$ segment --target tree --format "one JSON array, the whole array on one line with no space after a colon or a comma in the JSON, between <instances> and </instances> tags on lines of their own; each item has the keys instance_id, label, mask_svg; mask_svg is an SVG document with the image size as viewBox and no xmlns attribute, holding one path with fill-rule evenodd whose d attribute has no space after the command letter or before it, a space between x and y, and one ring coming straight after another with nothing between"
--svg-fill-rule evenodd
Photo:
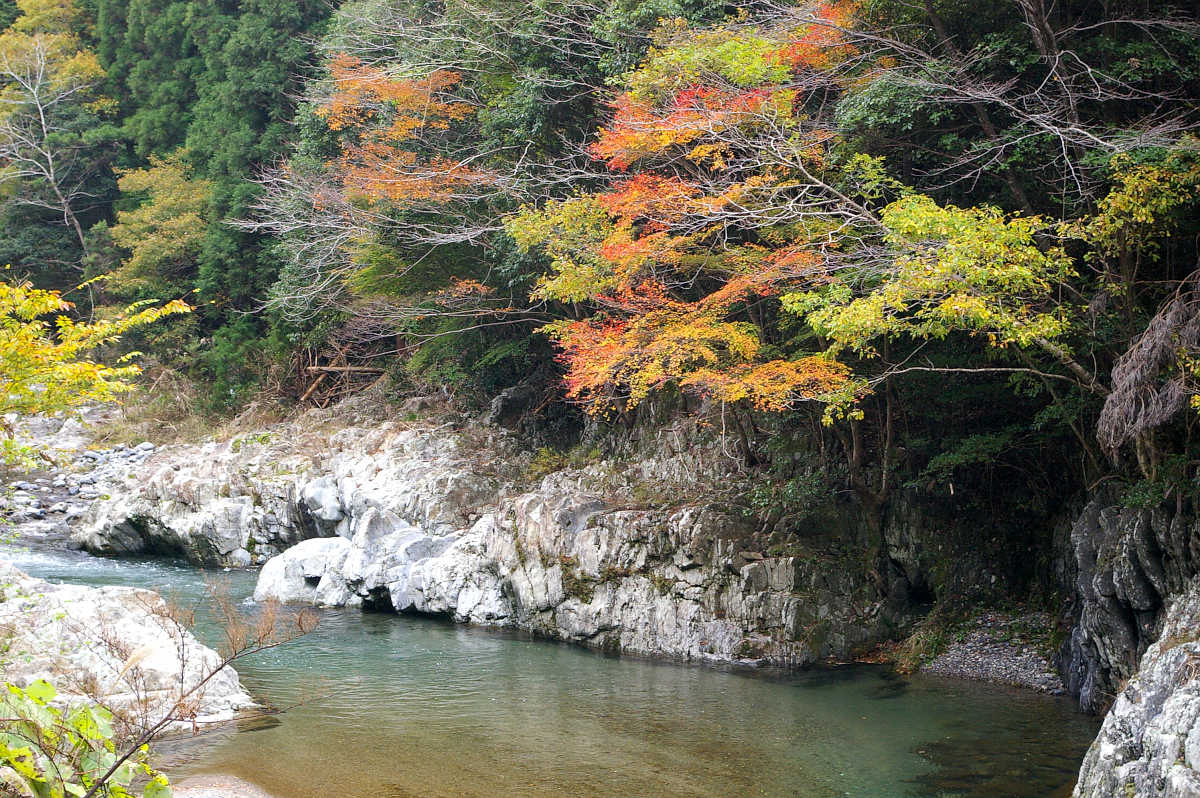
<instances>
[{"instance_id":1,"label":"tree","mask_svg":"<svg viewBox=\"0 0 1200 798\"><path fill-rule=\"evenodd\" d=\"M98 91L105 74L94 53L82 46L79 34L83 26L78 9L68 0L20 0L21 16L0 35L0 184L17 183L9 202L54 211L74 234L80 252L86 254L87 246L81 214L102 196L95 182L107 162L110 131L100 122L110 108Z\"/></svg>"},{"instance_id":2,"label":"tree","mask_svg":"<svg viewBox=\"0 0 1200 798\"><path fill-rule=\"evenodd\" d=\"M125 332L157 321L169 315L190 312L190 307L178 299L158 306L141 303L131 306L115 318L92 322L78 322L65 315L73 306L58 292L35 289L28 283L11 283L0 279L0 416L12 413L52 413L93 401L110 401L131 390L130 379L140 372L138 367L129 361L110 366L88 357L97 348L117 342ZM15 444L8 422L1 422L6 434L3 443L4 458L10 462L28 459L30 451ZM51 314L58 314L52 322L45 319Z\"/></svg>"},{"instance_id":3,"label":"tree","mask_svg":"<svg viewBox=\"0 0 1200 798\"><path fill-rule=\"evenodd\" d=\"M284 263L271 300L294 340L323 338L365 353L401 332L406 347L424 345L426 354L410 363L428 369L445 362L447 373L479 375L483 384L511 372L548 385L556 376L546 342L528 332L555 315L528 295L544 263L517 249L504 231L503 218L521 204L569 194L590 177L584 145L602 111L606 79L621 74L642 56L655 20L664 16L711 20L726 13L723 5L705 0L631 0L610 4L546 1L523 5L504 0L392 3L365 0L341 5L322 44L328 75L308 83L308 103L299 114L300 141L286 168L268 174L255 228L277 234ZM375 97L350 95L350 64L360 80L391 81L419 92L424 81L454 79L438 87L435 100L470 114L422 126L402 141L386 129L390 111ZM339 91L348 104L361 99L362 116L331 130L326 104ZM466 284L477 284L486 290L463 291ZM421 194L421 183L439 190Z\"/></svg>"},{"instance_id":4,"label":"tree","mask_svg":"<svg viewBox=\"0 0 1200 798\"><path fill-rule=\"evenodd\" d=\"M1055 309L1039 312L1030 305L1071 273L1061 249L1042 253L1034 237L1048 225L1037 219L1008 219L996 210L947 208L886 177L878 160L843 155L841 139L819 107L844 91L848 81L875 68L840 26L847 24L847 9L830 5L811 20L783 18L773 26L735 24L697 32L679 24L664 28L648 60L632 73L592 151L619 175L609 190L526 210L509 225L520 244L545 246L553 272L539 284L540 297L596 304L601 313L583 321L559 322L547 328L564 346L569 394L604 408L618 398L633 406L653 389L672 383L722 401L748 400L760 408L781 410L800 399L822 398L844 411L879 375L850 380L850 367L833 359L847 349L860 358L874 355L877 340L897 337L940 338L959 330L982 334L997 347L1057 339L1066 327ZM784 310L802 316L825 350L764 359L771 298L782 295Z\"/></svg>"},{"instance_id":5,"label":"tree","mask_svg":"<svg viewBox=\"0 0 1200 798\"><path fill-rule=\"evenodd\" d=\"M187 236L187 254L157 275L171 296L197 295L197 338L183 353L157 351L170 363L204 379L213 389L206 398L219 407L236 406L268 369L267 318L257 312L280 267L271 243L261 234L229 223L246 216L261 190L250 178L281 155L292 132L291 118L303 78L311 72L312 42L333 7L328 2L263 0L233 4L177 0L96 0L96 48L108 76L106 90L116 100L121 134L128 146L120 164L127 170L144 169L151 158L170 159L177 151L195 190L190 214L201 193L208 195L200 234ZM160 216L155 225L164 231L166 209L152 210L153 202L141 210ZM120 202L112 210L128 210ZM127 269L124 276L140 279Z\"/></svg>"},{"instance_id":6,"label":"tree","mask_svg":"<svg viewBox=\"0 0 1200 798\"><path fill-rule=\"evenodd\" d=\"M212 190L212 182L190 177L180 152L163 159L152 157L148 168L126 171L120 175L118 186L128 196L145 196L145 202L136 208L118 212L116 223L108 230L113 242L129 252L129 256L112 276L112 286L123 292L161 296L193 282L207 229Z\"/></svg>"}]
</instances>

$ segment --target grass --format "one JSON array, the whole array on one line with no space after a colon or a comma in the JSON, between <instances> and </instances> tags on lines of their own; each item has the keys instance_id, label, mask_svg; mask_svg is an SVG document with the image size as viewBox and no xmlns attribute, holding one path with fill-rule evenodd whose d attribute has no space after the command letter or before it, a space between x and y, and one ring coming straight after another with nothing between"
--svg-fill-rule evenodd
<instances>
[{"instance_id":1,"label":"grass","mask_svg":"<svg viewBox=\"0 0 1200 798\"><path fill-rule=\"evenodd\" d=\"M284 417L286 409L279 401L263 396L250 403L244 411L236 416L222 416L202 411L203 399L200 387L180 373L167 368L151 366L144 371L139 384L121 403L105 422L94 429L93 447L108 448L120 444L132 446L144 441L151 441L157 444L192 443L212 438L231 437L241 431L253 430L275 423Z\"/></svg>"}]
</instances>

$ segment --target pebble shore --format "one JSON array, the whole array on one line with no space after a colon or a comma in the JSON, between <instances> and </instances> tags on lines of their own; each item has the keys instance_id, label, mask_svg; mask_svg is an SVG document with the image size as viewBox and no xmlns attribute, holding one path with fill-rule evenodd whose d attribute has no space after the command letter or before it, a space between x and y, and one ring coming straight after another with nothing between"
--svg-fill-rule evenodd
<instances>
[{"instance_id":1,"label":"pebble shore","mask_svg":"<svg viewBox=\"0 0 1200 798\"><path fill-rule=\"evenodd\" d=\"M1065 695L1065 688L1054 664L1034 640L1029 639L1028 629L1048 629L1052 619L1044 613L1008 614L988 612L975 617L962 637L920 669L922 673L1022 687L1053 695Z\"/></svg>"}]
</instances>

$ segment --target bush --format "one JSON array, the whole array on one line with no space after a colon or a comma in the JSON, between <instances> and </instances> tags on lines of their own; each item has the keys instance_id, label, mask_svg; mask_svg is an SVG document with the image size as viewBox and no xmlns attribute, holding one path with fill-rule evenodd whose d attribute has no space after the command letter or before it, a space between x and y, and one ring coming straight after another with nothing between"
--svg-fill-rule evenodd
<instances>
[{"instance_id":1,"label":"bush","mask_svg":"<svg viewBox=\"0 0 1200 798\"><path fill-rule=\"evenodd\" d=\"M169 798L171 791L167 778L149 765L149 750L144 744L128 756L114 744L113 715L105 708L87 702L62 709L52 704L57 694L55 688L42 679L24 688L6 682L0 701L0 714L5 721L0 733L0 793L11 789L22 795L29 794L44 798L61 798L104 795L108 798L129 798L140 794L146 798ZM129 787L138 776L148 777L149 781L140 793Z\"/></svg>"}]
</instances>

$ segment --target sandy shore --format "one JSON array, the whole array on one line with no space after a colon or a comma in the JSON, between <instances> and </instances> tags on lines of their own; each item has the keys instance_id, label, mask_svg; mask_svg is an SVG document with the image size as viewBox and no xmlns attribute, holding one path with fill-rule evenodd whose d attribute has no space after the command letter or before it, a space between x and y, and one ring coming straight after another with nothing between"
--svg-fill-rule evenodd
<instances>
[{"instance_id":1,"label":"sandy shore","mask_svg":"<svg viewBox=\"0 0 1200 798\"><path fill-rule=\"evenodd\" d=\"M232 776L220 775L191 777L171 786L174 798L276 798L255 785Z\"/></svg>"}]
</instances>

